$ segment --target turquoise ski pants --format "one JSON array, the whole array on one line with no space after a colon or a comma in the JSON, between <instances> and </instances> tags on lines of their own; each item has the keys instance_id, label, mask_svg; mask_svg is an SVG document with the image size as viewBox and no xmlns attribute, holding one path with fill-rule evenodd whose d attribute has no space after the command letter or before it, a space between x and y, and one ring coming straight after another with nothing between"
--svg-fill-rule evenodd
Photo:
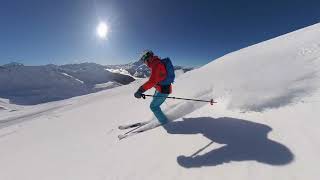
<instances>
[{"instance_id":1,"label":"turquoise ski pants","mask_svg":"<svg viewBox=\"0 0 320 180\"><path fill-rule=\"evenodd\" d=\"M153 112L155 116L161 124L164 124L168 122L168 120L164 113L162 111L160 107L163 102L165 101L169 94L164 94L157 91L156 91L154 95L153 99L150 105L150 108L152 112Z\"/></svg>"}]
</instances>

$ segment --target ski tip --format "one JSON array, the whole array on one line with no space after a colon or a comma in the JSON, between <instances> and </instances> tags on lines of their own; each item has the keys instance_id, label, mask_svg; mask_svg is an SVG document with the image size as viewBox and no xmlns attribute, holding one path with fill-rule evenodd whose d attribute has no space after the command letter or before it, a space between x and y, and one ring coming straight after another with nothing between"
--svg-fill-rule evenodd
<instances>
[{"instance_id":1,"label":"ski tip","mask_svg":"<svg viewBox=\"0 0 320 180\"><path fill-rule=\"evenodd\" d=\"M127 136L125 135L118 135L118 139L121 140L125 138Z\"/></svg>"},{"instance_id":2,"label":"ski tip","mask_svg":"<svg viewBox=\"0 0 320 180\"><path fill-rule=\"evenodd\" d=\"M118 126L118 129L122 130L127 129L123 126Z\"/></svg>"}]
</instances>

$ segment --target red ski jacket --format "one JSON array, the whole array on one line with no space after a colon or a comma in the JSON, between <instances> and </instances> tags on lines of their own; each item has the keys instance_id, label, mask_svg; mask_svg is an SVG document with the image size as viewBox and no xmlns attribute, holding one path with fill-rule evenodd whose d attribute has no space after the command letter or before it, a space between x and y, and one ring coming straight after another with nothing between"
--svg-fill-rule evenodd
<instances>
[{"instance_id":1,"label":"red ski jacket","mask_svg":"<svg viewBox=\"0 0 320 180\"><path fill-rule=\"evenodd\" d=\"M145 91L153 87L155 87L158 92L166 94L170 94L172 92L172 88L171 84L169 85L160 85L159 82L160 82L166 78L167 74L165 66L157 56L153 56L152 59L149 60L147 64L150 69L151 69L151 75L148 81L141 86L144 91Z\"/></svg>"}]
</instances>

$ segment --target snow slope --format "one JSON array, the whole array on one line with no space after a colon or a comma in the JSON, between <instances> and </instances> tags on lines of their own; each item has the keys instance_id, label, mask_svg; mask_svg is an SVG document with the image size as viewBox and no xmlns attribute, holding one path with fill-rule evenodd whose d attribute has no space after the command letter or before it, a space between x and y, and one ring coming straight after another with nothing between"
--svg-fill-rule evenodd
<instances>
[{"instance_id":1,"label":"snow slope","mask_svg":"<svg viewBox=\"0 0 320 180\"><path fill-rule=\"evenodd\" d=\"M25 113L22 118L20 114L10 114L5 117L0 116L0 179L11 180L55 180L59 179L74 180L109 180L190 179L195 180L228 179L260 179L264 180L277 179L293 179L316 180L320 175L318 168L320 144L319 140L320 90L319 68L320 62L320 23L229 54L193 71L180 75L174 85L174 96L206 99L213 97L218 103L213 106L203 103L167 100L163 107L173 122L164 127L160 127L118 142L117 135L123 133L116 127L122 124L153 119L149 107L150 99L140 100L133 98L133 93L145 80L138 80L128 85L92 94L74 98L54 104L50 103L36 107L27 107L18 113Z\"/></svg>"}]
</instances>

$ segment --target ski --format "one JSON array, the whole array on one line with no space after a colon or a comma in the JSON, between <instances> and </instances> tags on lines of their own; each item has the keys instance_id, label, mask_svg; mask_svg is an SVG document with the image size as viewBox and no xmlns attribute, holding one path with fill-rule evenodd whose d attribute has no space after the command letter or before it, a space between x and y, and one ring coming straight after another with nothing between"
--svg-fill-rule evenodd
<instances>
[{"instance_id":1,"label":"ski","mask_svg":"<svg viewBox=\"0 0 320 180\"><path fill-rule=\"evenodd\" d=\"M139 127L149 123L151 121L147 121L143 122L140 122L126 125L122 125L118 126L118 129L123 130L132 128L137 127Z\"/></svg>"},{"instance_id":2,"label":"ski","mask_svg":"<svg viewBox=\"0 0 320 180\"><path fill-rule=\"evenodd\" d=\"M138 134L142 132L145 132L143 131L133 131L135 132L131 132L127 134L122 134L118 135L118 139L121 140L128 137L132 136L136 134Z\"/></svg>"},{"instance_id":3,"label":"ski","mask_svg":"<svg viewBox=\"0 0 320 180\"><path fill-rule=\"evenodd\" d=\"M132 128L134 129L132 129L129 131L128 131L122 135L126 135L134 131L147 124L152 121L146 121L144 122L140 122L132 124L119 126L118 128L121 130L123 130Z\"/></svg>"},{"instance_id":4,"label":"ski","mask_svg":"<svg viewBox=\"0 0 320 180\"><path fill-rule=\"evenodd\" d=\"M153 122L148 122L150 123L145 124L134 129L124 134L118 135L118 139L121 140L128 137L133 136L137 134L142 133L155 128L163 125L157 122L151 123Z\"/></svg>"}]
</instances>

